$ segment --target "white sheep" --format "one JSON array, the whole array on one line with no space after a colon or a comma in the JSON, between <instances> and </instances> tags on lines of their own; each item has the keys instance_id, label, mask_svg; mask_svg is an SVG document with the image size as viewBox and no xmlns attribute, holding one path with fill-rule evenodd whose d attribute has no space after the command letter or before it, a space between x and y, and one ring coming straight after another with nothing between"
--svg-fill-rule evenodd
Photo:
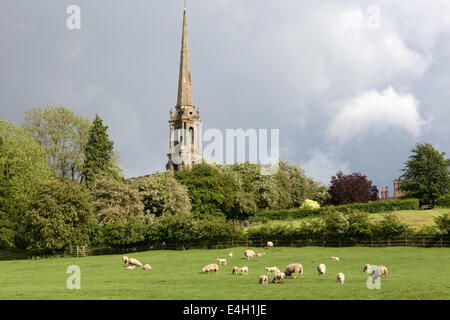
<instances>
[{"instance_id":1,"label":"white sheep","mask_svg":"<svg viewBox=\"0 0 450 320\"><path fill-rule=\"evenodd\" d=\"M250 259L254 257L254 253L250 252L251 251L246 251L245 254L246 259Z\"/></svg>"},{"instance_id":2,"label":"white sheep","mask_svg":"<svg viewBox=\"0 0 450 320\"><path fill-rule=\"evenodd\" d=\"M145 270L151 270L152 269L151 265L147 264L142 268Z\"/></svg>"},{"instance_id":3,"label":"white sheep","mask_svg":"<svg viewBox=\"0 0 450 320\"><path fill-rule=\"evenodd\" d=\"M285 273L280 272L276 272L274 275L274 278L272 279L272 283L275 283L278 279L278 282L280 282L284 283L284 280L286 276Z\"/></svg>"},{"instance_id":4,"label":"white sheep","mask_svg":"<svg viewBox=\"0 0 450 320\"><path fill-rule=\"evenodd\" d=\"M239 270L241 274L245 274L248 275L248 267L244 266L245 267L239 268Z\"/></svg>"},{"instance_id":5,"label":"white sheep","mask_svg":"<svg viewBox=\"0 0 450 320\"><path fill-rule=\"evenodd\" d=\"M226 259L218 258L217 261L220 266L223 262L224 265L227 265L227 260Z\"/></svg>"},{"instance_id":6,"label":"white sheep","mask_svg":"<svg viewBox=\"0 0 450 320\"><path fill-rule=\"evenodd\" d=\"M259 284L267 284L268 282L268 277L265 275L261 275L259 278Z\"/></svg>"},{"instance_id":7,"label":"white sheep","mask_svg":"<svg viewBox=\"0 0 450 320\"><path fill-rule=\"evenodd\" d=\"M257 256L260 257L265 255L265 252L261 252L263 253L257 253Z\"/></svg>"},{"instance_id":8,"label":"white sheep","mask_svg":"<svg viewBox=\"0 0 450 320\"><path fill-rule=\"evenodd\" d=\"M273 242L269 241L267 243L267 247L271 248L272 246L273 248Z\"/></svg>"},{"instance_id":9,"label":"white sheep","mask_svg":"<svg viewBox=\"0 0 450 320\"><path fill-rule=\"evenodd\" d=\"M218 273L219 269L219 266L216 264L210 264L208 265L203 268L202 269L202 273L209 273L213 272L214 273Z\"/></svg>"},{"instance_id":10,"label":"white sheep","mask_svg":"<svg viewBox=\"0 0 450 320\"><path fill-rule=\"evenodd\" d=\"M126 269L128 270L132 270L136 268L136 266L132 265L134 266L127 266Z\"/></svg>"},{"instance_id":11,"label":"white sheep","mask_svg":"<svg viewBox=\"0 0 450 320\"><path fill-rule=\"evenodd\" d=\"M233 256L233 252L231 252L227 254L229 255L227 256L232 257Z\"/></svg>"},{"instance_id":12,"label":"white sheep","mask_svg":"<svg viewBox=\"0 0 450 320\"><path fill-rule=\"evenodd\" d=\"M128 264L128 262L129 258L127 256L123 256L122 259L122 261L125 263L123 264Z\"/></svg>"},{"instance_id":13,"label":"white sheep","mask_svg":"<svg viewBox=\"0 0 450 320\"><path fill-rule=\"evenodd\" d=\"M240 268L238 267L233 267L232 272L232 274L239 274L240 272Z\"/></svg>"},{"instance_id":14,"label":"white sheep","mask_svg":"<svg viewBox=\"0 0 450 320\"><path fill-rule=\"evenodd\" d=\"M136 259L132 258L131 257L128 261L129 264L132 265L137 266L141 268L142 268L142 265L140 261Z\"/></svg>"},{"instance_id":15,"label":"white sheep","mask_svg":"<svg viewBox=\"0 0 450 320\"><path fill-rule=\"evenodd\" d=\"M339 261L340 260L339 257L337 257L331 256L331 260L334 261Z\"/></svg>"},{"instance_id":16,"label":"white sheep","mask_svg":"<svg viewBox=\"0 0 450 320\"><path fill-rule=\"evenodd\" d=\"M344 284L345 276L343 273L338 273L337 278L337 282L343 284Z\"/></svg>"},{"instance_id":17,"label":"white sheep","mask_svg":"<svg viewBox=\"0 0 450 320\"><path fill-rule=\"evenodd\" d=\"M293 273L295 276L294 275L295 280L296 278L299 273L302 278L303 270L303 266L299 263L293 263L295 264L290 264L286 267L285 272L284 271L285 276L290 276L291 278Z\"/></svg>"},{"instance_id":18,"label":"white sheep","mask_svg":"<svg viewBox=\"0 0 450 320\"><path fill-rule=\"evenodd\" d=\"M265 267L266 272L267 270L267 275L271 275L269 274L273 273L279 272L279 269L276 267Z\"/></svg>"},{"instance_id":19,"label":"white sheep","mask_svg":"<svg viewBox=\"0 0 450 320\"><path fill-rule=\"evenodd\" d=\"M317 267L317 269L319 273L319 275L321 275L325 274L326 270L326 266L323 264L319 264Z\"/></svg>"}]
</instances>

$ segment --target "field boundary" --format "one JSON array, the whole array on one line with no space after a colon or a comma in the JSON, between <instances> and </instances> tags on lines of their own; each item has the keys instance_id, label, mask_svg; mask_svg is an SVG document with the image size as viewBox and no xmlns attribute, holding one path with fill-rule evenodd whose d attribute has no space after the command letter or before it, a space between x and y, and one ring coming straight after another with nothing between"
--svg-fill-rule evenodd
<instances>
[{"instance_id":1,"label":"field boundary","mask_svg":"<svg viewBox=\"0 0 450 320\"><path fill-rule=\"evenodd\" d=\"M435 248L446 248L450 247L450 237L442 237L404 236L402 237L376 238L364 239L329 239L322 237L304 237L292 239L269 239L265 240L261 239L236 240L220 241L182 241L166 243L149 243L133 247L113 248L89 247L87 250L87 256L93 256L117 254L155 250L177 250L200 249L223 249L237 247L253 247L266 248L267 241L273 241L274 247L357 247L412 247ZM19 250L0 250L0 260L8 260L35 259L66 256L77 256L65 253L50 255L39 255L26 250Z\"/></svg>"}]
</instances>

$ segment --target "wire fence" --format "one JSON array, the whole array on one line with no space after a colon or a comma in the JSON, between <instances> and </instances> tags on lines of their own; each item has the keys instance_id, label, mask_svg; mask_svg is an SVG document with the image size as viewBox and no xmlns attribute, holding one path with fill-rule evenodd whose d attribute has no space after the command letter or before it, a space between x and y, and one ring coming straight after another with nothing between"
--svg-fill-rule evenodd
<instances>
[{"instance_id":1,"label":"wire fence","mask_svg":"<svg viewBox=\"0 0 450 320\"><path fill-rule=\"evenodd\" d=\"M450 237L434 237L408 236L406 237L372 238L366 239L351 239L347 238L335 239L330 239L322 237L307 237L292 239L284 239L280 240L266 239L273 242L274 247L290 247L294 248L314 246L315 247L407 247L440 248L446 248L450 247ZM148 243L130 247L115 248L107 247L87 247L87 256L119 254L155 250L177 250L200 249L224 249L238 247L246 247L265 248L268 242L264 239L259 238L257 239L235 240L219 241L180 241L166 242ZM0 260L32 259L36 259L61 256L74 256L74 254L66 253L46 255L39 255L26 250L16 250L0 250Z\"/></svg>"}]
</instances>

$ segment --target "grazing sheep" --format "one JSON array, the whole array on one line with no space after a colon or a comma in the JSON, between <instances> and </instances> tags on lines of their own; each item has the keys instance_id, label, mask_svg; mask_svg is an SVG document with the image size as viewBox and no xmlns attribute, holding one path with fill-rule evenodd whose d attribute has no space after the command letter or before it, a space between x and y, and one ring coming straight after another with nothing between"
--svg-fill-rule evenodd
<instances>
[{"instance_id":1,"label":"grazing sheep","mask_svg":"<svg viewBox=\"0 0 450 320\"><path fill-rule=\"evenodd\" d=\"M233 256L233 252L231 252L227 254L229 255L227 256L232 257Z\"/></svg>"},{"instance_id":2,"label":"grazing sheep","mask_svg":"<svg viewBox=\"0 0 450 320\"><path fill-rule=\"evenodd\" d=\"M271 248L272 246L273 248L273 243L270 241L267 242L267 247Z\"/></svg>"},{"instance_id":3,"label":"grazing sheep","mask_svg":"<svg viewBox=\"0 0 450 320\"><path fill-rule=\"evenodd\" d=\"M240 268L237 267L233 267L232 272L232 274L240 274Z\"/></svg>"},{"instance_id":4,"label":"grazing sheep","mask_svg":"<svg viewBox=\"0 0 450 320\"><path fill-rule=\"evenodd\" d=\"M248 275L248 267L244 266L245 267L239 268L239 270L241 274L245 274Z\"/></svg>"},{"instance_id":5,"label":"grazing sheep","mask_svg":"<svg viewBox=\"0 0 450 320\"><path fill-rule=\"evenodd\" d=\"M259 284L267 284L268 282L268 277L265 275L261 275L259 278Z\"/></svg>"},{"instance_id":6,"label":"grazing sheep","mask_svg":"<svg viewBox=\"0 0 450 320\"><path fill-rule=\"evenodd\" d=\"M338 273L337 278L337 282L343 284L344 284L345 276L343 273Z\"/></svg>"},{"instance_id":7,"label":"grazing sheep","mask_svg":"<svg viewBox=\"0 0 450 320\"><path fill-rule=\"evenodd\" d=\"M150 270L153 268L148 264L147 264L142 268L145 270Z\"/></svg>"},{"instance_id":8,"label":"grazing sheep","mask_svg":"<svg viewBox=\"0 0 450 320\"><path fill-rule=\"evenodd\" d=\"M285 273L280 272L276 272L274 275L274 278L272 279L272 283L276 283L276 281L284 283L284 280L286 276Z\"/></svg>"},{"instance_id":9,"label":"grazing sheep","mask_svg":"<svg viewBox=\"0 0 450 320\"><path fill-rule=\"evenodd\" d=\"M257 253L257 256L260 257L265 255L265 252L261 252L263 253Z\"/></svg>"},{"instance_id":10,"label":"grazing sheep","mask_svg":"<svg viewBox=\"0 0 450 320\"><path fill-rule=\"evenodd\" d=\"M128 260L128 263L131 265L137 266L141 268L142 268L142 264L137 259L131 258Z\"/></svg>"},{"instance_id":11,"label":"grazing sheep","mask_svg":"<svg viewBox=\"0 0 450 320\"><path fill-rule=\"evenodd\" d=\"M132 266L127 266L126 269L128 270L132 270L136 268L134 265Z\"/></svg>"},{"instance_id":12,"label":"grazing sheep","mask_svg":"<svg viewBox=\"0 0 450 320\"><path fill-rule=\"evenodd\" d=\"M339 261L339 257L337 257L331 256L331 260L334 261Z\"/></svg>"},{"instance_id":13,"label":"grazing sheep","mask_svg":"<svg viewBox=\"0 0 450 320\"><path fill-rule=\"evenodd\" d=\"M317 269L319 273L319 275L324 275L326 271L326 266L323 264L319 264L317 267Z\"/></svg>"},{"instance_id":14,"label":"grazing sheep","mask_svg":"<svg viewBox=\"0 0 450 320\"><path fill-rule=\"evenodd\" d=\"M294 275L295 280L297 276L299 273L302 278L303 270L303 266L299 263L295 263L297 264L289 264L286 268L284 273L286 277L292 277L293 272L295 276Z\"/></svg>"},{"instance_id":15,"label":"grazing sheep","mask_svg":"<svg viewBox=\"0 0 450 320\"><path fill-rule=\"evenodd\" d=\"M246 259L250 259L254 257L254 253L252 253L248 251L246 251L245 254Z\"/></svg>"},{"instance_id":16,"label":"grazing sheep","mask_svg":"<svg viewBox=\"0 0 450 320\"><path fill-rule=\"evenodd\" d=\"M123 264L128 264L129 258L127 256L123 256L122 259L122 261L125 263Z\"/></svg>"},{"instance_id":17,"label":"grazing sheep","mask_svg":"<svg viewBox=\"0 0 450 320\"><path fill-rule=\"evenodd\" d=\"M213 272L214 273L218 273L219 269L219 266L216 264L210 264L208 265L203 268L202 269L202 273L209 273Z\"/></svg>"},{"instance_id":18,"label":"grazing sheep","mask_svg":"<svg viewBox=\"0 0 450 320\"><path fill-rule=\"evenodd\" d=\"M224 265L227 265L227 263L226 259L224 259L218 258L217 261L220 266L223 262Z\"/></svg>"},{"instance_id":19,"label":"grazing sheep","mask_svg":"<svg viewBox=\"0 0 450 320\"><path fill-rule=\"evenodd\" d=\"M276 273L278 271L279 273L279 269L276 267L265 267L266 272L267 270L267 275L270 275L272 273Z\"/></svg>"},{"instance_id":20,"label":"grazing sheep","mask_svg":"<svg viewBox=\"0 0 450 320\"><path fill-rule=\"evenodd\" d=\"M379 266L380 276L380 280L383 276L384 275L386 279L388 276L388 272L386 267L381 265Z\"/></svg>"}]
</instances>

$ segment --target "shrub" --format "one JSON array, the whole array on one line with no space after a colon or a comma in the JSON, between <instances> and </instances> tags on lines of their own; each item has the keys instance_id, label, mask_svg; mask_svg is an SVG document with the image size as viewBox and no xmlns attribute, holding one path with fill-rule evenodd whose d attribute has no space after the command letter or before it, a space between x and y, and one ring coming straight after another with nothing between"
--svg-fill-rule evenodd
<instances>
[{"instance_id":1,"label":"shrub","mask_svg":"<svg viewBox=\"0 0 450 320\"><path fill-rule=\"evenodd\" d=\"M318 202L314 201L315 200L306 199L303 203L300 208L305 209L315 209L320 208L320 206Z\"/></svg>"},{"instance_id":2,"label":"shrub","mask_svg":"<svg viewBox=\"0 0 450 320\"><path fill-rule=\"evenodd\" d=\"M413 229L406 224L400 221L397 215L390 213L385 215L381 221L377 223L375 231L376 235L387 237L392 236L399 236L408 235L413 233Z\"/></svg>"},{"instance_id":3,"label":"shrub","mask_svg":"<svg viewBox=\"0 0 450 320\"><path fill-rule=\"evenodd\" d=\"M450 208L450 193L448 193L439 197L436 204L441 207Z\"/></svg>"},{"instance_id":4,"label":"shrub","mask_svg":"<svg viewBox=\"0 0 450 320\"><path fill-rule=\"evenodd\" d=\"M450 214L448 213L443 214L443 215L436 217L433 218L435 223L436 227L437 230L440 235L450 235Z\"/></svg>"}]
</instances>

